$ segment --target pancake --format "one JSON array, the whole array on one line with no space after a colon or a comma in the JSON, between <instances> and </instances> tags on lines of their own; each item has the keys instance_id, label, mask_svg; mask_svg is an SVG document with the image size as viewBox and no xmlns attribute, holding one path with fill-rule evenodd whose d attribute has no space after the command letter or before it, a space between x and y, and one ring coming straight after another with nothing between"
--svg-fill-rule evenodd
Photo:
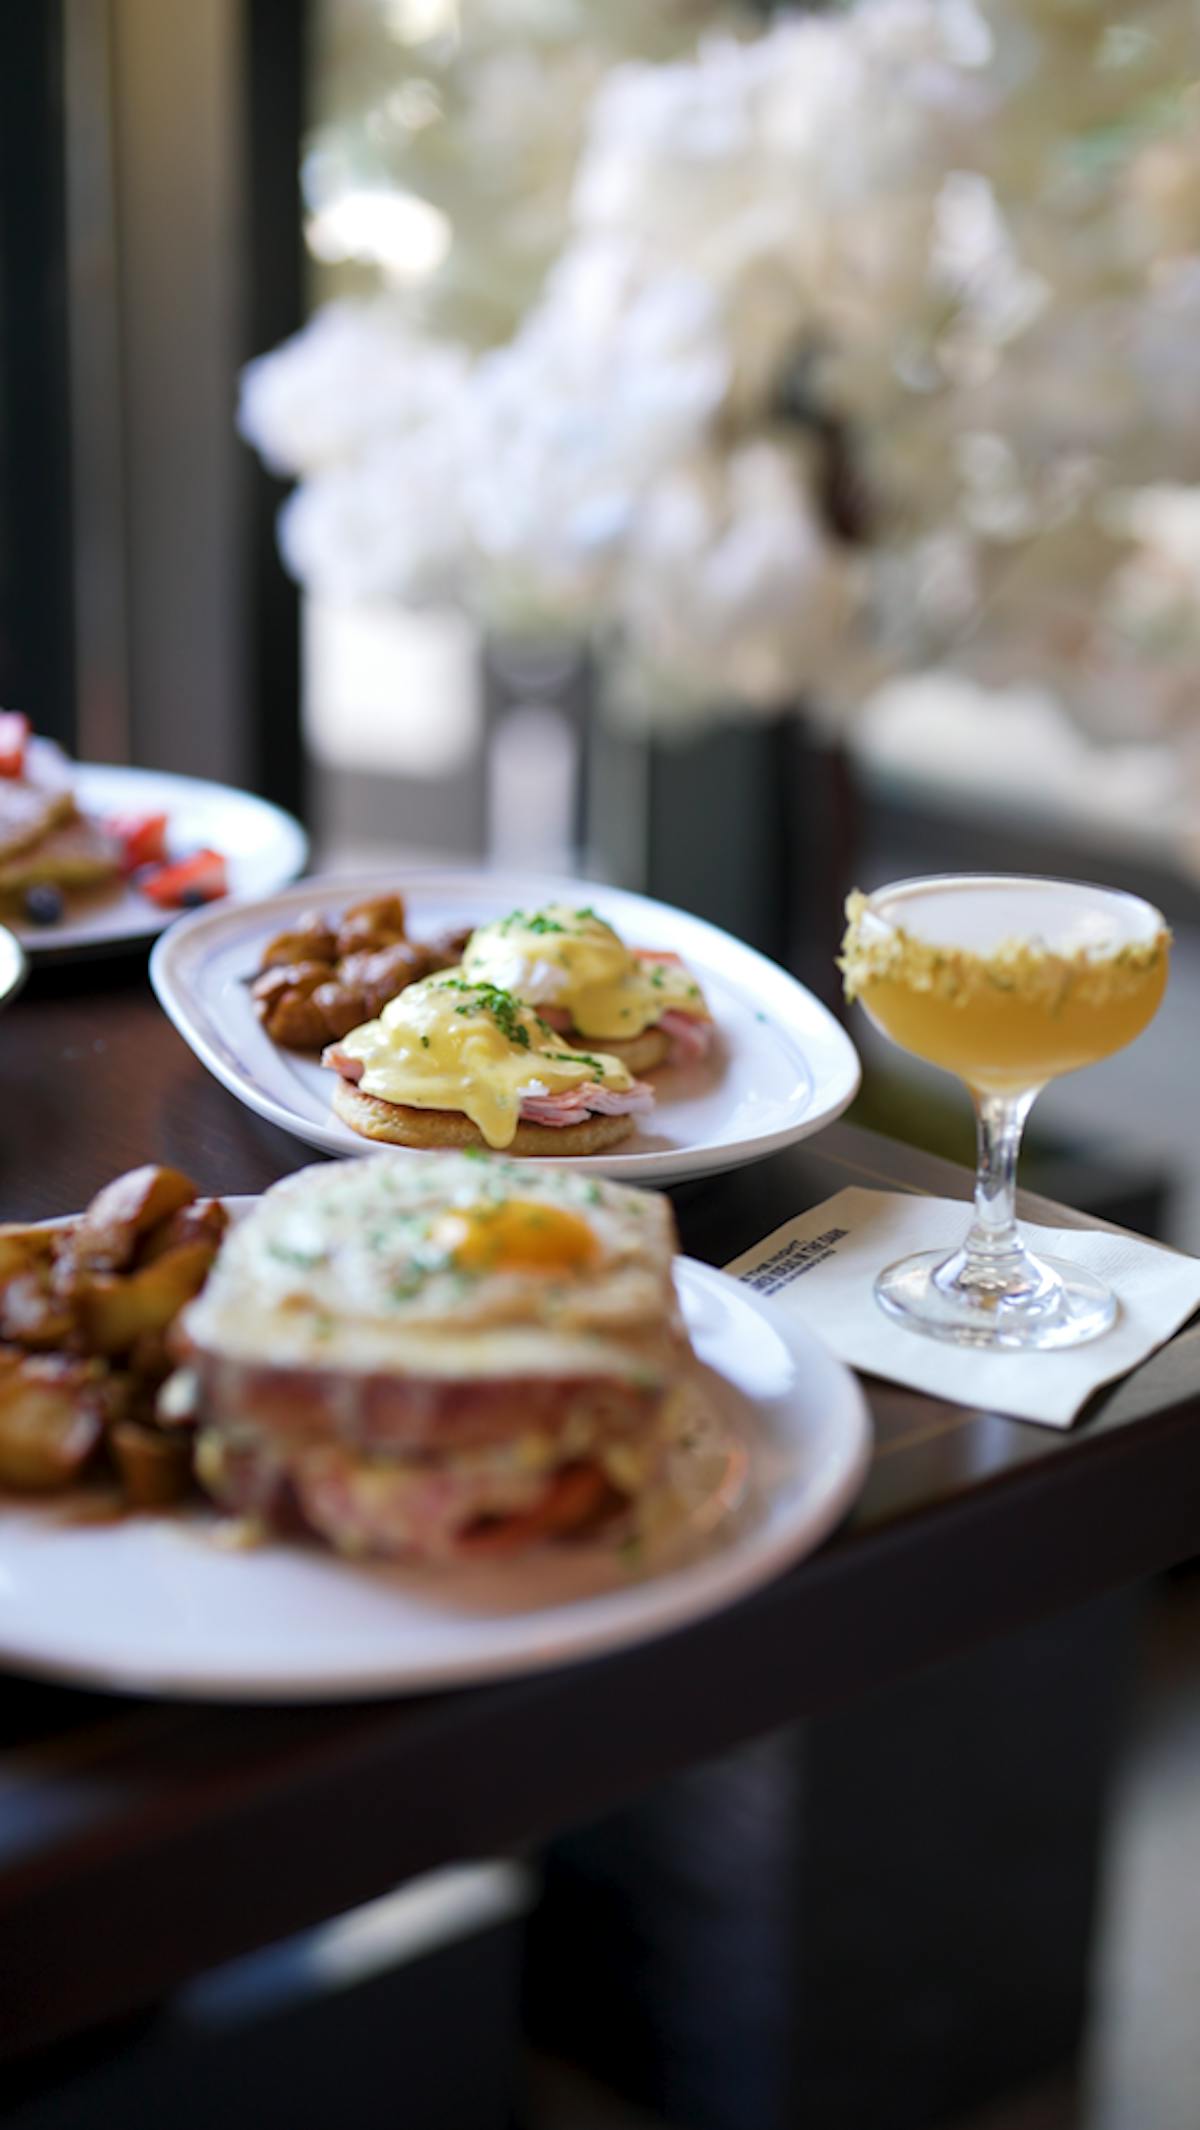
<instances>
[{"instance_id":1,"label":"pancake","mask_svg":"<svg viewBox=\"0 0 1200 2130\"><path fill-rule=\"evenodd\" d=\"M71 764L52 742L34 739L27 745L25 771L20 777L0 777L0 860L6 860L34 845L51 830L76 817L76 806L71 786Z\"/></svg>"},{"instance_id":2,"label":"pancake","mask_svg":"<svg viewBox=\"0 0 1200 2130\"><path fill-rule=\"evenodd\" d=\"M101 885L119 877L119 845L95 823L80 815L47 832L25 848L0 859L0 896L9 901L33 887L46 885L75 890ZM4 798L4 780L0 780L0 808Z\"/></svg>"}]
</instances>

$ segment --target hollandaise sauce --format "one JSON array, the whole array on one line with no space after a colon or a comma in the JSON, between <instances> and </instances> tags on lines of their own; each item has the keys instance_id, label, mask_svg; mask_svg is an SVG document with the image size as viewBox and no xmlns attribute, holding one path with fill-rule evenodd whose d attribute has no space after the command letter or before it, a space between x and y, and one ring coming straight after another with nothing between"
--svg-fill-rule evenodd
<instances>
[{"instance_id":1,"label":"hollandaise sauce","mask_svg":"<svg viewBox=\"0 0 1200 2130\"><path fill-rule=\"evenodd\" d=\"M404 1106L465 1113L493 1149L511 1145L525 1100L551 1097L595 1082L618 1096L635 1087L633 1077L616 1057L565 1047L562 1037L531 1008L506 990L468 974L465 967L411 985L385 1007L380 1017L353 1030L336 1047L365 1068L358 1083L364 1093Z\"/></svg>"},{"instance_id":2,"label":"hollandaise sauce","mask_svg":"<svg viewBox=\"0 0 1200 2130\"><path fill-rule=\"evenodd\" d=\"M592 909L553 904L532 913L519 910L473 934L463 958L463 974L498 985L533 1004L567 1010L572 1026L587 1038L600 1041L632 1038L658 1023L669 1010L696 1018L708 1017L703 993L684 965L672 956L630 951L610 925Z\"/></svg>"}]
</instances>

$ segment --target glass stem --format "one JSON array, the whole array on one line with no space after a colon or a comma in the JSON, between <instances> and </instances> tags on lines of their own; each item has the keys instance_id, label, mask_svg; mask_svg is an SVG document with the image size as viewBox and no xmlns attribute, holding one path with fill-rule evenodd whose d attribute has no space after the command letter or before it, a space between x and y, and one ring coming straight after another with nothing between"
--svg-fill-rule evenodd
<instances>
[{"instance_id":1,"label":"glass stem","mask_svg":"<svg viewBox=\"0 0 1200 2130\"><path fill-rule=\"evenodd\" d=\"M1036 1095L1036 1089L1012 1097L972 1091L977 1123L978 1152L973 1221L956 1268L956 1284L995 1294L1015 1294L1037 1284L1037 1272L1030 1262L1017 1229L1015 1214L1016 1172L1024 1124Z\"/></svg>"}]
</instances>

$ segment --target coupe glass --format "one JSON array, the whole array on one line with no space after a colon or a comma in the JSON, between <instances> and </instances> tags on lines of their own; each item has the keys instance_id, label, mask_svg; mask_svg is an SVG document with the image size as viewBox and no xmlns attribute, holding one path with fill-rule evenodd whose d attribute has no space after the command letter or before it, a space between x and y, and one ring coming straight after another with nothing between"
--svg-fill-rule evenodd
<instances>
[{"instance_id":1,"label":"coupe glass","mask_svg":"<svg viewBox=\"0 0 1200 2130\"><path fill-rule=\"evenodd\" d=\"M1018 876L955 875L912 879L849 898L842 961L848 999L859 998L872 1021L898 1046L961 1077L971 1094L977 1117L978 1149L974 1218L963 1245L947 1258L937 1251L912 1255L888 1267L876 1280L876 1299L886 1312L927 1335L974 1347L1024 1350L1068 1347L1103 1334L1117 1317L1117 1302L1106 1285L1083 1268L1033 1254L1021 1240L1014 1216L1016 1168L1023 1126L1036 1095L1049 1080L1104 1058L1134 1040L1154 1016L1165 990L1170 936L1159 912L1138 897L1104 887Z\"/></svg>"}]
</instances>

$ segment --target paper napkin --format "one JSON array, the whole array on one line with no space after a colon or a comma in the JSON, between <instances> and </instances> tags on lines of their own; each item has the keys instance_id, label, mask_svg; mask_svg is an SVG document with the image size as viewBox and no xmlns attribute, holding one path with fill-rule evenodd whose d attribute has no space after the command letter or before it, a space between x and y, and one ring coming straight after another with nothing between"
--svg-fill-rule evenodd
<instances>
[{"instance_id":1,"label":"paper napkin","mask_svg":"<svg viewBox=\"0 0 1200 2130\"><path fill-rule=\"evenodd\" d=\"M1099 1229L1059 1230L1021 1222L1022 1233L1035 1250L1074 1261L1105 1279L1120 1300L1118 1320L1110 1332L1071 1351L991 1354L946 1343L910 1330L884 1314L874 1299L873 1284L878 1271L909 1252L960 1245L970 1218L970 1206L962 1202L852 1187L781 1227L726 1268L812 1329L839 1357L854 1367L946 1399L1053 1426L1068 1427L1096 1388L1125 1374L1177 1330L1200 1304L1200 1261L1135 1237Z\"/></svg>"}]
</instances>

